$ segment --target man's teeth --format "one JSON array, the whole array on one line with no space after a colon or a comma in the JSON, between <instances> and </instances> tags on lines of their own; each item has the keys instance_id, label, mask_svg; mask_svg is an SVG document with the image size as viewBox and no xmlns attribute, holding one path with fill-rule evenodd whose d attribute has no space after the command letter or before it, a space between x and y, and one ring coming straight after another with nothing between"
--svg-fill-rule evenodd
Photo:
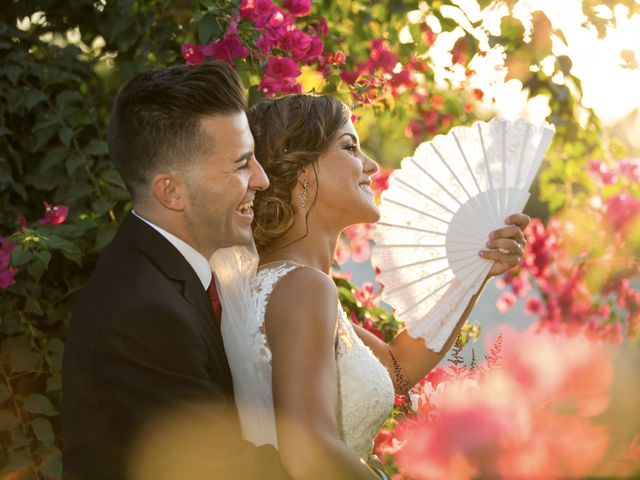
<instances>
[{"instance_id":1,"label":"man's teeth","mask_svg":"<svg viewBox=\"0 0 640 480\"><path fill-rule=\"evenodd\" d=\"M239 207L239 210L244 211L246 211L252 208L253 206L253 201L252 201L241 204Z\"/></svg>"}]
</instances>

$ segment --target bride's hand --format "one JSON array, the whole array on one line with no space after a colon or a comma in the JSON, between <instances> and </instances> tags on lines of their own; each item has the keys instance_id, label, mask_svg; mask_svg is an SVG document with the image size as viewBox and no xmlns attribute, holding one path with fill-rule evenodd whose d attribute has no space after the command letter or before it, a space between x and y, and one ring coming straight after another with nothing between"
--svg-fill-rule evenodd
<instances>
[{"instance_id":1,"label":"bride's hand","mask_svg":"<svg viewBox=\"0 0 640 480\"><path fill-rule=\"evenodd\" d=\"M519 264L522 258L526 240L523 231L529 222L531 218L524 214L512 214L505 221L507 226L499 229L492 232L486 245L489 250L484 250L480 252L481 257L490 260L495 261L487 277L497 276L503 273Z\"/></svg>"}]
</instances>

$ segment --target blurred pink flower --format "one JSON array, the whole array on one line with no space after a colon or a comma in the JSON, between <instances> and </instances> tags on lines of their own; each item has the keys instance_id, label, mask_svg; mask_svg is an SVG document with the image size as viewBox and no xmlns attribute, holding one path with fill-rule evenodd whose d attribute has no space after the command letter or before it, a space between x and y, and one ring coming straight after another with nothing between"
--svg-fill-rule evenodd
<instances>
[{"instance_id":1,"label":"blurred pink flower","mask_svg":"<svg viewBox=\"0 0 640 480\"><path fill-rule=\"evenodd\" d=\"M16 283L14 278L18 271L18 268L9 268L11 256L11 251L15 248L16 244L12 243L7 237L2 237L0 240L0 289L4 289Z\"/></svg>"},{"instance_id":2,"label":"blurred pink flower","mask_svg":"<svg viewBox=\"0 0 640 480\"><path fill-rule=\"evenodd\" d=\"M290 13L296 16L305 16L309 14L312 7L311 0L284 0L283 5Z\"/></svg>"},{"instance_id":3,"label":"blurred pink flower","mask_svg":"<svg viewBox=\"0 0 640 480\"><path fill-rule=\"evenodd\" d=\"M590 159L587 164L588 170L594 178L604 185L609 185L614 183L617 181L616 174L609 166L608 164L601 160Z\"/></svg>"},{"instance_id":4,"label":"blurred pink flower","mask_svg":"<svg viewBox=\"0 0 640 480\"><path fill-rule=\"evenodd\" d=\"M335 262L339 265L343 265L349 260L350 256L349 246L340 238L339 238L337 243L335 252L334 257Z\"/></svg>"},{"instance_id":5,"label":"blurred pink flower","mask_svg":"<svg viewBox=\"0 0 640 480\"><path fill-rule=\"evenodd\" d=\"M362 263L368 261L371 255L371 249L370 244L368 240L352 240L350 244L351 254L351 258L354 262L358 263Z\"/></svg>"},{"instance_id":6,"label":"blurred pink flower","mask_svg":"<svg viewBox=\"0 0 640 480\"><path fill-rule=\"evenodd\" d=\"M66 220L69 211L69 207L65 205L50 205L46 202L44 202L45 210L44 217L37 222L43 225L49 225L56 226L62 223Z\"/></svg>"},{"instance_id":7,"label":"blurred pink flower","mask_svg":"<svg viewBox=\"0 0 640 480\"><path fill-rule=\"evenodd\" d=\"M514 306L517 301L517 297L511 292L506 292L499 297L496 302L496 306L499 311L504 314L508 311Z\"/></svg>"},{"instance_id":8,"label":"blurred pink flower","mask_svg":"<svg viewBox=\"0 0 640 480\"><path fill-rule=\"evenodd\" d=\"M298 61L304 59L312 45L313 38L306 34L301 30L293 25L289 25L281 31L279 38L279 47L283 50L290 53L292 58Z\"/></svg>"},{"instance_id":9,"label":"blurred pink flower","mask_svg":"<svg viewBox=\"0 0 640 480\"><path fill-rule=\"evenodd\" d=\"M640 201L625 192L621 193L611 197L604 202L604 212L605 216L615 230L619 230L624 228L632 218L640 216Z\"/></svg>"},{"instance_id":10,"label":"blurred pink flower","mask_svg":"<svg viewBox=\"0 0 640 480\"><path fill-rule=\"evenodd\" d=\"M539 298L535 297L529 297L526 302L524 310L525 314L535 316L540 314L544 311L544 307L542 303Z\"/></svg>"},{"instance_id":11,"label":"blurred pink flower","mask_svg":"<svg viewBox=\"0 0 640 480\"><path fill-rule=\"evenodd\" d=\"M380 302L380 296L375 293L375 286L370 282L364 282L360 288L356 288L354 292L354 297L360 306L364 308L371 308L379 306Z\"/></svg>"}]
</instances>

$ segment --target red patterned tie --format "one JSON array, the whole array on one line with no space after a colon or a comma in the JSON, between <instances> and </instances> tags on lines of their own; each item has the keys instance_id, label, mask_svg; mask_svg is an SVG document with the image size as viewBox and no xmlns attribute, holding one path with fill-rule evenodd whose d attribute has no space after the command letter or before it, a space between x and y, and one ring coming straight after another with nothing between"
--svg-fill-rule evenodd
<instances>
[{"instance_id":1,"label":"red patterned tie","mask_svg":"<svg viewBox=\"0 0 640 480\"><path fill-rule=\"evenodd\" d=\"M212 280L209 287L207 291L210 298L213 311L215 315L217 324L220 329L221 323L222 308L219 296L217 292L216 284L215 280L215 276L212 276Z\"/></svg>"}]
</instances>

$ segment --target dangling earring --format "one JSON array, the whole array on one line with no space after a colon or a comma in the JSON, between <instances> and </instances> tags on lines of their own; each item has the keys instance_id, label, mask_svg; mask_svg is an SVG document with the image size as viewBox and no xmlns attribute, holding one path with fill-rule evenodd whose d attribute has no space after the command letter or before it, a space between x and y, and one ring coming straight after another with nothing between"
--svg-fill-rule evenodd
<instances>
[{"instance_id":1,"label":"dangling earring","mask_svg":"<svg viewBox=\"0 0 640 480\"><path fill-rule=\"evenodd\" d=\"M302 208L306 208L308 201L308 184L306 180L305 180L303 184L303 192L300 196L300 201Z\"/></svg>"}]
</instances>

